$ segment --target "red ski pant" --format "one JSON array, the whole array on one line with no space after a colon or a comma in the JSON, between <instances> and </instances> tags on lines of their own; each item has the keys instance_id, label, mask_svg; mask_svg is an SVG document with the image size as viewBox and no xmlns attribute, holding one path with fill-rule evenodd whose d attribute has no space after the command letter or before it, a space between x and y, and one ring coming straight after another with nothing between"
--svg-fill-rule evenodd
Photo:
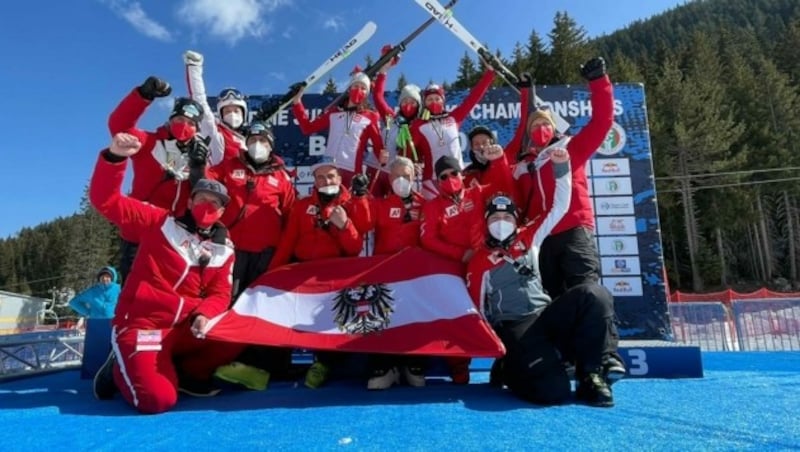
<instances>
[{"instance_id":1,"label":"red ski pant","mask_svg":"<svg viewBox=\"0 0 800 452\"><path fill-rule=\"evenodd\" d=\"M178 373L196 380L209 380L217 367L229 363L235 359L244 348L241 344L212 341L194 337L190 330L190 325L186 323L172 328L161 330L161 350L137 350L137 339L140 329L114 326L112 334L112 346L117 359L114 369L114 380L126 401L141 413L150 414L166 412L177 403Z\"/></svg>"}]
</instances>

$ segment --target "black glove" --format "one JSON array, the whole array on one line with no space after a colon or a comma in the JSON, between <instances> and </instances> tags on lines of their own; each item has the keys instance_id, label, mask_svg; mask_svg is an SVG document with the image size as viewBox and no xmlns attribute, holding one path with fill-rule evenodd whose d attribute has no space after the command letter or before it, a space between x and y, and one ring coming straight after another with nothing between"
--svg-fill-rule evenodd
<instances>
[{"instance_id":1,"label":"black glove","mask_svg":"<svg viewBox=\"0 0 800 452\"><path fill-rule=\"evenodd\" d=\"M368 193L369 181L368 177L364 174L358 174L353 177L351 184L351 190L354 196L363 196Z\"/></svg>"},{"instance_id":2,"label":"black glove","mask_svg":"<svg viewBox=\"0 0 800 452\"><path fill-rule=\"evenodd\" d=\"M210 137L203 139L196 137L193 141L193 143L187 154L189 161L189 167L199 167L205 165L209 154L209 150L208 146L210 142Z\"/></svg>"},{"instance_id":3,"label":"black glove","mask_svg":"<svg viewBox=\"0 0 800 452\"><path fill-rule=\"evenodd\" d=\"M144 83L137 88L140 95L146 100L151 101L156 98L165 97L171 94L172 89L169 83L154 76L151 76L146 79Z\"/></svg>"},{"instance_id":4,"label":"black glove","mask_svg":"<svg viewBox=\"0 0 800 452\"><path fill-rule=\"evenodd\" d=\"M533 75L529 72L524 72L519 74L518 81L515 85L519 89L530 88L534 83Z\"/></svg>"},{"instance_id":5,"label":"black glove","mask_svg":"<svg viewBox=\"0 0 800 452\"><path fill-rule=\"evenodd\" d=\"M580 72L583 77L588 81L592 81L603 77L607 73L605 60L601 57L596 57L589 60L580 67Z\"/></svg>"}]
</instances>

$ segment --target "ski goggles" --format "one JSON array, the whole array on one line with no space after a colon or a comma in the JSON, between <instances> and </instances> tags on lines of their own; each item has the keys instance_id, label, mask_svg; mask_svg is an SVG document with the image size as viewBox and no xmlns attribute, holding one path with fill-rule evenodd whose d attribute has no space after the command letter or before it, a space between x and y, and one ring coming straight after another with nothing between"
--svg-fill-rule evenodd
<instances>
[{"instance_id":1,"label":"ski goggles","mask_svg":"<svg viewBox=\"0 0 800 452\"><path fill-rule=\"evenodd\" d=\"M235 100L244 100L245 96L238 90L233 88L227 88L220 92L218 96L218 101Z\"/></svg>"}]
</instances>

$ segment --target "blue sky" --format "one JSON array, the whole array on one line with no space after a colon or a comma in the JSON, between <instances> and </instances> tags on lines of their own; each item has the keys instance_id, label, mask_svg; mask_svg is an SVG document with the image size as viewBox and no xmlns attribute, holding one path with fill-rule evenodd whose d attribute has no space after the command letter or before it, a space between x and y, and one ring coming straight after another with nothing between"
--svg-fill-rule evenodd
<instances>
[{"instance_id":1,"label":"blue sky","mask_svg":"<svg viewBox=\"0 0 800 452\"><path fill-rule=\"evenodd\" d=\"M369 42L330 74L343 83L355 62L362 64L366 55L378 56L382 44L398 42L429 17L413 0L219 0L141 1L115 0L45 1L32 0L6 2L0 22L0 93L4 106L0 128L4 143L0 148L0 176L4 193L0 198L0 238L11 236L24 227L75 213L98 151L110 142L106 125L108 114L128 91L152 74L165 78L175 86L174 95L185 95L182 54L187 48L202 52L206 59L206 82L209 93L216 94L222 87L235 86L249 94L283 93L291 83L303 79L370 19L379 27ZM594 38L682 4L687 0L616 0L612 3L584 0L460 0L455 9L457 19L477 38L508 55L516 41L525 43L532 29L546 37L556 11L566 11ZM434 24L410 45L394 75L403 72L410 81L423 84L430 80L452 80L466 47L440 25ZM165 102L150 108L140 125L150 130L165 120L170 106ZM388 86L394 88L396 79L390 75Z\"/></svg>"}]
</instances>

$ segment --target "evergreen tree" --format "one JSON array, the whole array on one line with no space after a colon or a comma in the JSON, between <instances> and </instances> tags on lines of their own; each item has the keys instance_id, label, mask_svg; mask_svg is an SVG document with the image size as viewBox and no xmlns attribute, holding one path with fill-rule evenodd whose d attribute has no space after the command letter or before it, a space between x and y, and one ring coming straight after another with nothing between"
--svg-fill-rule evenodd
<instances>
[{"instance_id":1,"label":"evergreen tree","mask_svg":"<svg viewBox=\"0 0 800 452\"><path fill-rule=\"evenodd\" d=\"M529 65L529 56L526 50L518 40L515 44L511 54L511 61L508 66L513 73L518 76L524 72L529 72L533 73L533 67Z\"/></svg>"},{"instance_id":2,"label":"evergreen tree","mask_svg":"<svg viewBox=\"0 0 800 452\"><path fill-rule=\"evenodd\" d=\"M550 50L541 73L540 83L549 84L568 84L583 83L578 70L579 66L589 58L592 54L591 48L587 41L585 29L577 24L566 12L557 12L554 21L554 27L548 35L550 39Z\"/></svg>"},{"instance_id":3,"label":"evergreen tree","mask_svg":"<svg viewBox=\"0 0 800 452\"><path fill-rule=\"evenodd\" d=\"M333 78L329 77L323 89L322 94L327 95L334 95L338 93L337 87L335 82Z\"/></svg>"},{"instance_id":4,"label":"evergreen tree","mask_svg":"<svg viewBox=\"0 0 800 452\"><path fill-rule=\"evenodd\" d=\"M475 62L471 59L469 54L465 51L464 55L460 60L456 78L451 87L456 90L467 90L474 86L480 76L480 73L476 66Z\"/></svg>"},{"instance_id":5,"label":"evergreen tree","mask_svg":"<svg viewBox=\"0 0 800 452\"><path fill-rule=\"evenodd\" d=\"M529 36L525 52L526 57L523 66L527 68L527 70L531 71L538 83L544 83L543 78L545 75L545 66L547 58L547 53L545 49L545 45L543 41L536 31L532 30Z\"/></svg>"},{"instance_id":6,"label":"evergreen tree","mask_svg":"<svg viewBox=\"0 0 800 452\"><path fill-rule=\"evenodd\" d=\"M654 105L652 119L654 134L654 145L663 155L656 160L663 171L677 178L680 201L683 211L685 241L690 262L692 287L696 292L704 289L703 273L716 263L709 264L710 250L706 245L700 224L701 216L716 214L714 210L703 211L698 208L697 189L704 182L691 179L691 175L726 170L735 162L729 152L731 145L741 136L742 127L736 123L726 100L724 87L719 83L723 73L719 58L707 35L696 33L690 46L683 51L679 58L669 58L662 67L662 74L656 89L657 101Z\"/></svg>"},{"instance_id":7,"label":"evergreen tree","mask_svg":"<svg viewBox=\"0 0 800 452\"><path fill-rule=\"evenodd\" d=\"M404 74L404 73L401 72L399 77L398 77L396 90L398 91L402 90L403 87L408 84L407 80Z\"/></svg>"},{"instance_id":8,"label":"evergreen tree","mask_svg":"<svg viewBox=\"0 0 800 452\"><path fill-rule=\"evenodd\" d=\"M782 72L787 73L793 86L800 87L800 18L797 18L791 22L786 31L780 38L775 51L775 62Z\"/></svg>"},{"instance_id":9,"label":"evergreen tree","mask_svg":"<svg viewBox=\"0 0 800 452\"><path fill-rule=\"evenodd\" d=\"M70 223L69 228L68 253L64 269L66 275L64 285L77 291L93 284L98 270L103 267L110 265L116 267L116 262L112 261L119 246L118 237L114 226L98 213L91 205L88 199L88 185L81 200L79 213L73 217L74 221Z\"/></svg>"},{"instance_id":10,"label":"evergreen tree","mask_svg":"<svg viewBox=\"0 0 800 452\"><path fill-rule=\"evenodd\" d=\"M634 61L623 54L619 52L615 52L608 63L609 76L613 82L619 83L632 82L644 82L644 76Z\"/></svg>"}]
</instances>

